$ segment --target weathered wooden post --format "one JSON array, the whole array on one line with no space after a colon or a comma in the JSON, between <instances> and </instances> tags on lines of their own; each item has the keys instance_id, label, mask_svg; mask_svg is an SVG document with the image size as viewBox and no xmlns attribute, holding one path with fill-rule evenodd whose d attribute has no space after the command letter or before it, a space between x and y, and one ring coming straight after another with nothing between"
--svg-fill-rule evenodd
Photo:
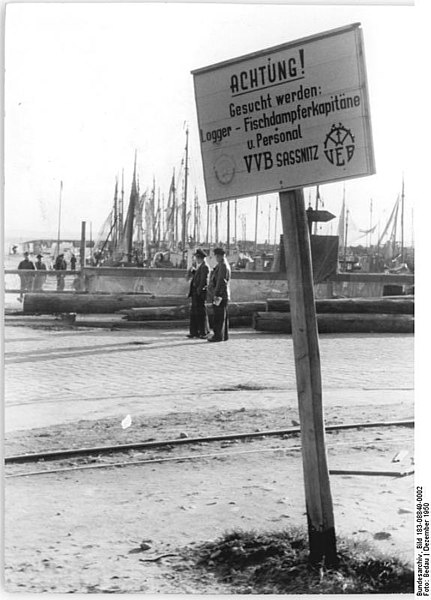
<instances>
[{"instance_id":1,"label":"weathered wooden post","mask_svg":"<svg viewBox=\"0 0 431 600\"><path fill-rule=\"evenodd\" d=\"M292 327L301 433L304 482L311 562L318 562L323 560L328 564L334 564L337 557L333 510L326 454L322 399L322 388L319 347L315 306L308 218L305 209L303 189L280 193L280 208L283 230Z\"/></svg>"}]
</instances>

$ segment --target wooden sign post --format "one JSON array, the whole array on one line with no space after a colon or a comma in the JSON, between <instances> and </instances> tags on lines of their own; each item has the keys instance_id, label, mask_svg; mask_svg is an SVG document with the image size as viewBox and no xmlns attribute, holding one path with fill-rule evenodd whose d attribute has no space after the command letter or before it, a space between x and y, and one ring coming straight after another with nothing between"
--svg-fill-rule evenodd
<instances>
[{"instance_id":1,"label":"wooden sign post","mask_svg":"<svg viewBox=\"0 0 431 600\"><path fill-rule=\"evenodd\" d=\"M310 561L314 563L323 561L328 565L336 563L337 559L333 509L326 454L322 399L321 369L314 295L309 230L302 188L280 193L280 209L283 228L292 328L301 434L305 494L310 553Z\"/></svg>"},{"instance_id":2,"label":"wooden sign post","mask_svg":"<svg viewBox=\"0 0 431 600\"><path fill-rule=\"evenodd\" d=\"M310 542L310 560L334 564L337 558L333 513L324 437L320 361L311 264L310 238L303 196L304 186L328 183L374 174L375 168L361 23L352 24L238 57L193 71L207 202L213 204L239 198L279 192L284 235L301 428L306 501ZM315 220L326 221L333 217L328 211L313 211Z\"/></svg>"}]
</instances>

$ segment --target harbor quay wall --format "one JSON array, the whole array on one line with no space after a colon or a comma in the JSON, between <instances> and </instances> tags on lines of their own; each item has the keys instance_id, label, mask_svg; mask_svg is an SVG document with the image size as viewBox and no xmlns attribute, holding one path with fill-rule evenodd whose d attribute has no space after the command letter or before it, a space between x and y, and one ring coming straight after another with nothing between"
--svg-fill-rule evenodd
<instances>
[{"instance_id":1,"label":"harbor quay wall","mask_svg":"<svg viewBox=\"0 0 431 600\"><path fill-rule=\"evenodd\" d=\"M102 267L97 269L85 269L87 291L91 293L105 292L112 293L147 293L157 296L176 295L184 295L185 301L188 295L190 282L186 280L186 271L177 269L138 269L133 268L115 269ZM231 287L232 298L236 301L264 300L270 297L286 297L288 290L286 275L282 276L278 273L264 272L247 272L246 276L239 272L232 272Z\"/></svg>"},{"instance_id":2,"label":"harbor quay wall","mask_svg":"<svg viewBox=\"0 0 431 600\"><path fill-rule=\"evenodd\" d=\"M86 280L86 291L93 293L149 293L156 296L177 295L188 296L189 284L186 278L186 271L178 269L152 269L100 267L98 268L86 268L84 272ZM399 286L405 293L414 283L414 276L402 274L356 273L338 273L329 280L315 285L315 298L328 298L339 296L355 298L362 297L380 297L384 295L385 286ZM244 301L263 300L267 298L286 297L288 293L287 274L282 272L256 271L232 271L231 289L232 293L232 299L238 302Z\"/></svg>"}]
</instances>

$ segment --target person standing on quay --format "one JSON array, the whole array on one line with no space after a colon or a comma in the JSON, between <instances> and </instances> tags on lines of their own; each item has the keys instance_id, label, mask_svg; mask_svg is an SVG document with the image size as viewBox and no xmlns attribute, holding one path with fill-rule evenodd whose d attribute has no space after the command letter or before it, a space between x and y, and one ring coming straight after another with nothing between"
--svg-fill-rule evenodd
<instances>
[{"instance_id":1,"label":"person standing on quay","mask_svg":"<svg viewBox=\"0 0 431 600\"><path fill-rule=\"evenodd\" d=\"M35 275L34 286L34 290L41 291L43 290L43 286L46 280L46 272L47 268L45 264L42 259L44 257L40 254L38 254L36 264L35 262L35 267L37 271L42 271L42 273L38 273Z\"/></svg>"},{"instance_id":2,"label":"person standing on quay","mask_svg":"<svg viewBox=\"0 0 431 600\"><path fill-rule=\"evenodd\" d=\"M230 285L231 271L230 266L225 257L225 250L222 248L215 248L214 253L217 263L211 273L209 287L213 297L213 327L214 335L207 340L213 342L227 341L229 336L228 329L229 329L228 306L230 295Z\"/></svg>"},{"instance_id":3,"label":"person standing on quay","mask_svg":"<svg viewBox=\"0 0 431 600\"><path fill-rule=\"evenodd\" d=\"M21 285L20 290L20 295L18 299L21 303L23 298L24 293L32 290L33 286L33 275L29 273L20 274ZM35 267L32 261L29 260L29 254L27 251L23 253L24 259L19 263L18 268L20 270L35 270Z\"/></svg>"},{"instance_id":4,"label":"person standing on quay","mask_svg":"<svg viewBox=\"0 0 431 600\"><path fill-rule=\"evenodd\" d=\"M58 271L67 270L67 264L64 258L64 254L59 254L56 259L54 265L54 270ZM58 272L57 277L57 291L62 291L64 290L65 282L65 275Z\"/></svg>"},{"instance_id":5,"label":"person standing on quay","mask_svg":"<svg viewBox=\"0 0 431 600\"><path fill-rule=\"evenodd\" d=\"M192 278L190 284L190 289L188 297L191 297L190 326L190 332L187 337L190 338L197 338L206 339L209 329L207 311L205 303L207 293L209 274L209 267L206 258L206 254L202 249L197 249L194 255L197 264L196 268L192 271Z\"/></svg>"}]
</instances>

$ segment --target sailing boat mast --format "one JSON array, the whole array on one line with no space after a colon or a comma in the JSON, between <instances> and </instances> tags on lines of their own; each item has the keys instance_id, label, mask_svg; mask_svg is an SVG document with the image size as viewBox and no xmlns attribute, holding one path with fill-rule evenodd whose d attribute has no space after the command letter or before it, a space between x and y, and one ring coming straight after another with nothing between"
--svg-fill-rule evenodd
<instances>
[{"instance_id":1,"label":"sailing boat mast","mask_svg":"<svg viewBox=\"0 0 431 600\"><path fill-rule=\"evenodd\" d=\"M401 204L401 263L404 263L404 177L403 175L402 182Z\"/></svg>"},{"instance_id":2,"label":"sailing boat mast","mask_svg":"<svg viewBox=\"0 0 431 600\"><path fill-rule=\"evenodd\" d=\"M176 197L175 167L173 170L172 185L172 247L176 247L178 243L178 209Z\"/></svg>"},{"instance_id":3,"label":"sailing boat mast","mask_svg":"<svg viewBox=\"0 0 431 600\"><path fill-rule=\"evenodd\" d=\"M227 252L229 255L230 249L230 200L228 200L227 203Z\"/></svg>"},{"instance_id":4,"label":"sailing boat mast","mask_svg":"<svg viewBox=\"0 0 431 600\"><path fill-rule=\"evenodd\" d=\"M238 244L237 233L237 199L235 199L234 210L234 230L235 242L236 246Z\"/></svg>"},{"instance_id":5,"label":"sailing boat mast","mask_svg":"<svg viewBox=\"0 0 431 600\"><path fill-rule=\"evenodd\" d=\"M349 209L347 209L346 212L345 234L344 241L344 268L346 269L347 246L348 232L348 225L349 213Z\"/></svg>"},{"instance_id":6,"label":"sailing boat mast","mask_svg":"<svg viewBox=\"0 0 431 600\"><path fill-rule=\"evenodd\" d=\"M121 196L119 204L119 216L118 220L119 238L122 238L123 234L123 226L124 204L124 167L122 170L122 183Z\"/></svg>"},{"instance_id":7,"label":"sailing boat mast","mask_svg":"<svg viewBox=\"0 0 431 600\"><path fill-rule=\"evenodd\" d=\"M160 200L161 202L160 195L160 188L158 188L157 213L157 238L156 243L157 241L157 246L160 246L161 238L161 211Z\"/></svg>"},{"instance_id":8,"label":"sailing boat mast","mask_svg":"<svg viewBox=\"0 0 431 600\"><path fill-rule=\"evenodd\" d=\"M165 198L163 193L162 192L161 207L161 240L164 240L166 226L165 219L165 214L166 216L165 209Z\"/></svg>"},{"instance_id":9,"label":"sailing boat mast","mask_svg":"<svg viewBox=\"0 0 431 600\"><path fill-rule=\"evenodd\" d=\"M260 197L256 196L256 207L255 226L255 251L257 254L257 240L258 222L258 206L259 198Z\"/></svg>"},{"instance_id":10,"label":"sailing boat mast","mask_svg":"<svg viewBox=\"0 0 431 600\"><path fill-rule=\"evenodd\" d=\"M316 193L315 210L317 211L319 207L320 194L319 187L317 184ZM316 236L317 232L317 226L318 224L316 220L314 223L314 233Z\"/></svg>"},{"instance_id":11,"label":"sailing boat mast","mask_svg":"<svg viewBox=\"0 0 431 600\"><path fill-rule=\"evenodd\" d=\"M116 182L115 187L114 198L113 225L114 223L113 242L113 249L114 251L118 243L118 177L116 177Z\"/></svg>"},{"instance_id":12,"label":"sailing boat mast","mask_svg":"<svg viewBox=\"0 0 431 600\"><path fill-rule=\"evenodd\" d=\"M199 204L197 192L196 187L195 187L194 191L193 214L193 239L195 244L199 243L198 242L200 225Z\"/></svg>"},{"instance_id":13,"label":"sailing boat mast","mask_svg":"<svg viewBox=\"0 0 431 600\"><path fill-rule=\"evenodd\" d=\"M268 215L268 229L267 240L268 248L269 250L270 242L270 238L271 220L271 204L269 204Z\"/></svg>"},{"instance_id":14,"label":"sailing boat mast","mask_svg":"<svg viewBox=\"0 0 431 600\"><path fill-rule=\"evenodd\" d=\"M246 218L246 214L242 214L241 216L242 232L242 240L245 245L246 240L247 228Z\"/></svg>"},{"instance_id":15,"label":"sailing boat mast","mask_svg":"<svg viewBox=\"0 0 431 600\"><path fill-rule=\"evenodd\" d=\"M186 131L186 135L185 158L185 164L184 187L184 197L183 208L182 231L182 249L184 253L186 249L186 231L187 209L187 186L188 180L187 182L188 176L188 139L189 131L187 126Z\"/></svg>"},{"instance_id":16,"label":"sailing boat mast","mask_svg":"<svg viewBox=\"0 0 431 600\"><path fill-rule=\"evenodd\" d=\"M63 183L61 180L60 184L59 203L58 229L57 242L57 257L60 253L60 239L61 219L61 213L62 197Z\"/></svg>"},{"instance_id":17,"label":"sailing boat mast","mask_svg":"<svg viewBox=\"0 0 431 600\"><path fill-rule=\"evenodd\" d=\"M274 218L275 223L274 228L274 250L273 248L274 258L275 256L277 245L277 221L278 209L278 205L276 201L275 210L275 220Z\"/></svg>"},{"instance_id":18,"label":"sailing boat mast","mask_svg":"<svg viewBox=\"0 0 431 600\"><path fill-rule=\"evenodd\" d=\"M134 171L130 198L128 212L126 220L126 233L125 231L126 238L127 250L126 250L129 262L131 262L133 253L133 231L135 210L137 193L136 170L137 155L137 151L135 151Z\"/></svg>"},{"instance_id":19,"label":"sailing boat mast","mask_svg":"<svg viewBox=\"0 0 431 600\"><path fill-rule=\"evenodd\" d=\"M399 195L397 200L396 207L396 208L393 227L391 236L392 242L392 258L396 257L396 239L397 233L398 215L400 199Z\"/></svg>"}]
</instances>

